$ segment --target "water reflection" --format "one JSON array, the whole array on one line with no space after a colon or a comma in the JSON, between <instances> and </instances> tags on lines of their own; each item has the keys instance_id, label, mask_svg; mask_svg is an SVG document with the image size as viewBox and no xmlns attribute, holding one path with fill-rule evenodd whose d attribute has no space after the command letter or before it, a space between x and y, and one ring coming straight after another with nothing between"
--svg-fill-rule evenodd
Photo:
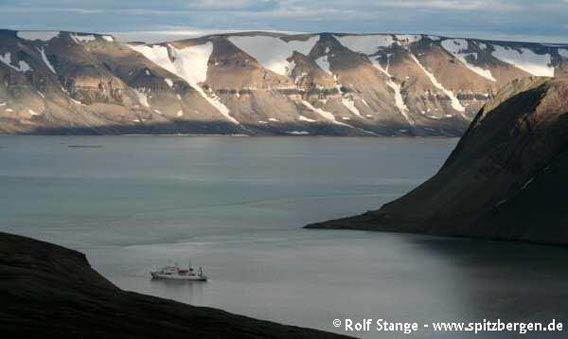
<instances>
[{"instance_id":1,"label":"water reflection","mask_svg":"<svg viewBox=\"0 0 568 339\"><path fill-rule=\"evenodd\" d=\"M497 241L422 237L411 239L426 251L444 260L445 264L453 268L455 274L453 278L459 294L463 297L463 304L469 308L468 315L474 319L493 318L499 317L513 321L548 321L553 318L563 321L568 325L568 252L566 248Z\"/></svg>"},{"instance_id":2,"label":"water reflection","mask_svg":"<svg viewBox=\"0 0 568 339\"><path fill-rule=\"evenodd\" d=\"M194 303L199 298L195 297L203 294L204 282L191 282L176 280L148 279L152 289L159 289L163 292L165 296L169 296L170 299L174 299L183 302L190 303Z\"/></svg>"}]
</instances>

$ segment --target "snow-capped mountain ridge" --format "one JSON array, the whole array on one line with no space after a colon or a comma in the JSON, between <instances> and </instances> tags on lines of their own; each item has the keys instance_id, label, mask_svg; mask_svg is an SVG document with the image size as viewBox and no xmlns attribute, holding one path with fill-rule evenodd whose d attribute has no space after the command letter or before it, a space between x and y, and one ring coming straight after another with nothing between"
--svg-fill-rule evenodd
<instances>
[{"instance_id":1,"label":"snow-capped mountain ridge","mask_svg":"<svg viewBox=\"0 0 568 339\"><path fill-rule=\"evenodd\" d=\"M225 133L307 135L460 135L472 117L499 87L513 79L532 76L566 77L568 73L568 45L560 45L468 39L416 34L348 34L344 33L288 34L269 32L249 32L218 34L156 44L124 43L109 35L88 33L11 31L0 31L0 71L9 81L0 86L0 101L7 104L0 108L0 131L31 133L138 133Z\"/></svg>"}]
</instances>

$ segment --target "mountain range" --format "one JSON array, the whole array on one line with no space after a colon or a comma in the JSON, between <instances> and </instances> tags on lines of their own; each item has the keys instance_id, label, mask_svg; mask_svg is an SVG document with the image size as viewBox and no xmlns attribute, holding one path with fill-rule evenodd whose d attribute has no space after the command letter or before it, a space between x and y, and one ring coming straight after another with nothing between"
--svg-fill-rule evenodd
<instances>
[{"instance_id":1,"label":"mountain range","mask_svg":"<svg viewBox=\"0 0 568 339\"><path fill-rule=\"evenodd\" d=\"M110 35L57 31L0 31L0 133L17 134L127 134L131 133L194 134L385 136L460 136L477 112L503 86L513 80L532 76L568 77L568 45L462 39L420 34L346 34L342 33L290 34L270 32L250 32L217 34L161 43L123 42Z\"/></svg>"}]
</instances>

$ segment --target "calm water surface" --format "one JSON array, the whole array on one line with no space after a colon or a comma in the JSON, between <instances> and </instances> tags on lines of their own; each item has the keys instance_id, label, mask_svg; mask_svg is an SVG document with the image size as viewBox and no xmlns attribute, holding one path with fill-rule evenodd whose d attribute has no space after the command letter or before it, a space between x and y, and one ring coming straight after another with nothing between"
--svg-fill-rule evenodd
<instances>
[{"instance_id":1,"label":"calm water surface","mask_svg":"<svg viewBox=\"0 0 568 339\"><path fill-rule=\"evenodd\" d=\"M148 136L96 137L42 137L0 136L0 229L57 243L85 252L93 266L121 288L285 323L337 331L332 325L333 318L381 318L397 321L480 321L484 318L526 320L555 318L568 322L568 250L559 248L498 242L451 239L412 235L350 231L324 231L300 229L307 223L348 215L374 208L406 192L433 174L456 144L456 139L167 137ZM149 280L148 270L175 260L183 265L190 255L194 264L203 265L211 279L207 284L170 283ZM370 332L356 335L373 338L398 337ZM426 331L412 337L435 336Z\"/></svg>"}]
</instances>

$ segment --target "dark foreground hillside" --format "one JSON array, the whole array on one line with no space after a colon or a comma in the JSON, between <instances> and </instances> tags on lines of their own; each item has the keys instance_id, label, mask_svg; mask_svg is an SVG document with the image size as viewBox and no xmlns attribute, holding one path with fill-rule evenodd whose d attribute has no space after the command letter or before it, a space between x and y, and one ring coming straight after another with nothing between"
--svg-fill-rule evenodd
<instances>
[{"instance_id":1,"label":"dark foreground hillside","mask_svg":"<svg viewBox=\"0 0 568 339\"><path fill-rule=\"evenodd\" d=\"M282 325L241 316L210 308L198 307L163 299L121 290L91 268L85 256L78 252L45 242L6 233L0 233L0 333L3 338L57 337L62 338L258 338L340 338L341 336L314 330Z\"/></svg>"}]
</instances>

